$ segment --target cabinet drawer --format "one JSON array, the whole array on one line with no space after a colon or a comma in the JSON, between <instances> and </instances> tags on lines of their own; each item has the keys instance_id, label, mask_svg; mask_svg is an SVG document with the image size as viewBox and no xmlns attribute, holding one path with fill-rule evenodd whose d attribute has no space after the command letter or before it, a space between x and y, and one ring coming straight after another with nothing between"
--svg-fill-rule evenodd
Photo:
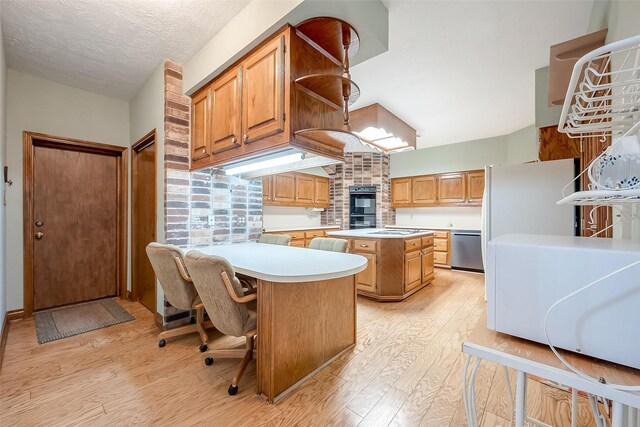
<instances>
[{"instance_id":1,"label":"cabinet drawer","mask_svg":"<svg viewBox=\"0 0 640 427\"><path fill-rule=\"evenodd\" d=\"M305 240L303 239L299 240L294 240L290 241L290 246L299 247L305 247Z\"/></svg>"},{"instance_id":2,"label":"cabinet drawer","mask_svg":"<svg viewBox=\"0 0 640 427\"><path fill-rule=\"evenodd\" d=\"M312 239L316 237L323 237L326 235L325 234L324 230L312 230L310 231L306 231L305 234L305 238L310 239Z\"/></svg>"},{"instance_id":3,"label":"cabinet drawer","mask_svg":"<svg viewBox=\"0 0 640 427\"><path fill-rule=\"evenodd\" d=\"M424 237L422 238L421 239L421 244L423 248L425 247L429 247L434 245L434 238L432 237Z\"/></svg>"},{"instance_id":4,"label":"cabinet drawer","mask_svg":"<svg viewBox=\"0 0 640 427\"><path fill-rule=\"evenodd\" d=\"M357 240L353 240L353 250L356 251L375 252L377 249L377 241L371 240L359 240L355 239Z\"/></svg>"},{"instance_id":5,"label":"cabinet drawer","mask_svg":"<svg viewBox=\"0 0 640 427\"><path fill-rule=\"evenodd\" d=\"M416 238L414 239L410 239L404 240L405 245L405 252L420 249L422 244L421 242L421 238Z\"/></svg>"},{"instance_id":6,"label":"cabinet drawer","mask_svg":"<svg viewBox=\"0 0 640 427\"><path fill-rule=\"evenodd\" d=\"M434 237L436 238L440 238L447 239L449 235L449 232L447 231L434 231L435 235Z\"/></svg>"},{"instance_id":7,"label":"cabinet drawer","mask_svg":"<svg viewBox=\"0 0 640 427\"><path fill-rule=\"evenodd\" d=\"M435 251L434 254L434 263L437 264L446 265L447 263L447 258L448 252L439 252Z\"/></svg>"},{"instance_id":8,"label":"cabinet drawer","mask_svg":"<svg viewBox=\"0 0 640 427\"><path fill-rule=\"evenodd\" d=\"M288 232L284 234L288 234L291 238L291 240L296 240L303 239L305 238L304 233L305 232L299 231L295 232Z\"/></svg>"},{"instance_id":9,"label":"cabinet drawer","mask_svg":"<svg viewBox=\"0 0 640 427\"><path fill-rule=\"evenodd\" d=\"M448 239L447 239L438 238L434 239L434 250L439 251L448 251Z\"/></svg>"}]
</instances>

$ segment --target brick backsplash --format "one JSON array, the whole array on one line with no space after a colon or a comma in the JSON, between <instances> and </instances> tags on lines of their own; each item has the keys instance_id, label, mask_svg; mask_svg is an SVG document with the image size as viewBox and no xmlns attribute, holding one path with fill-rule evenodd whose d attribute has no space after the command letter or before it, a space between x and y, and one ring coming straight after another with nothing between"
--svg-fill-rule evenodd
<instances>
[{"instance_id":1,"label":"brick backsplash","mask_svg":"<svg viewBox=\"0 0 640 427\"><path fill-rule=\"evenodd\" d=\"M345 153L345 163L324 167L330 178L330 208L321 213L321 225L338 225L344 228L349 228L349 186L356 185L375 185L378 189L376 201L376 227L382 227L395 224L395 210L390 207L390 160L388 155L376 153Z\"/></svg>"},{"instance_id":2,"label":"brick backsplash","mask_svg":"<svg viewBox=\"0 0 640 427\"><path fill-rule=\"evenodd\" d=\"M246 180L231 176L227 176L214 169L207 169L194 172L189 172L190 98L183 94L182 66L171 61L166 61L164 69L164 127L165 135L164 144L165 196L164 200L166 243L184 247L188 247L246 241L259 239L262 229L262 193L261 180ZM164 327L169 328L192 322L195 313L176 309L165 300ZM213 225L209 225L209 215L213 215Z\"/></svg>"}]
</instances>

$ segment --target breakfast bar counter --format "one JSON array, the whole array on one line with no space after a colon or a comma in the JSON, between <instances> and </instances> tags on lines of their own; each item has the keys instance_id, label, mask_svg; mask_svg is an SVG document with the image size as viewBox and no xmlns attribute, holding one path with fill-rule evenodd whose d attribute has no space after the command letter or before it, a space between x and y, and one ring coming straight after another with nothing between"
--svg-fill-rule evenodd
<instances>
[{"instance_id":1,"label":"breakfast bar counter","mask_svg":"<svg viewBox=\"0 0 640 427\"><path fill-rule=\"evenodd\" d=\"M353 346L356 340L356 294L355 275L366 268L367 260L362 256L286 246L255 243L233 244L191 248L201 252L226 258L237 272L257 279L257 392L266 396L269 402L277 401L318 370L329 363L345 350Z\"/></svg>"}]
</instances>

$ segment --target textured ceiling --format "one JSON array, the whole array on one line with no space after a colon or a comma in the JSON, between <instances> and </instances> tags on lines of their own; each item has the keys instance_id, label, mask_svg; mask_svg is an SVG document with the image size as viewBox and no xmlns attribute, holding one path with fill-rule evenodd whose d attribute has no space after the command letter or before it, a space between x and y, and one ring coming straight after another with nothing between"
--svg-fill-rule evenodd
<instances>
[{"instance_id":1,"label":"textured ceiling","mask_svg":"<svg viewBox=\"0 0 640 427\"><path fill-rule=\"evenodd\" d=\"M187 60L247 4L248 0L1 0L3 30L7 65L11 68L61 83L124 100L130 100L155 68L163 59L171 59L181 63Z\"/></svg>"},{"instance_id":2,"label":"textured ceiling","mask_svg":"<svg viewBox=\"0 0 640 427\"><path fill-rule=\"evenodd\" d=\"M385 0L389 13L389 51L353 67L351 76L361 89L361 97L353 109L378 102L414 127L421 136L416 144L420 148L502 135L533 124L535 119L535 81L534 70L549 65L549 46L587 33L593 1L421 1Z\"/></svg>"}]
</instances>

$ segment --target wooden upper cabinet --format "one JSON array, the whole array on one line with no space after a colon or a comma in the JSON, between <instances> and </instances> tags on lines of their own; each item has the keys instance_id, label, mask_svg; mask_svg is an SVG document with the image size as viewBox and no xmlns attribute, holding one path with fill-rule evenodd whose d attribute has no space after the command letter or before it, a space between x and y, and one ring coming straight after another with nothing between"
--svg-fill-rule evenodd
<instances>
[{"instance_id":1,"label":"wooden upper cabinet","mask_svg":"<svg viewBox=\"0 0 640 427\"><path fill-rule=\"evenodd\" d=\"M280 35L246 58L243 64L243 92L242 126L244 143L250 143L284 131L284 57L285 35Z\"/></svg>"},{"instance_id":2,"label":"wooden upper cabinet","mask_svg":"<svg viewBox=\"0 0 640 427\"><path fill-rule=\"evenodd\" d=\"M330 183L329 178L325 177L314 177L314 203L320 207L324 207L328 208L330 205Z\"/></svg>"},{"instance_id":3,"label":"wooden upper cabinet","mask_svg":"<svg viewBox=\"0 0 640 427\"><path fill-rule=\"evenodd\" d=\"M273 176L266 176L262 177L262 193L263 203L268 203L268 202L273 200Z\"/></svg>"},{"instance_id":4,"label":"wooden upper cabinet","mask_svg":"<svg viewBox=\"0 0 640 427\"><path fill-rule=\"evenodd\" d=\"M315 203L314 192L314 177L310 175L302 174L295 174L295 202L305 204L312 205Z\"/></svg>"},{"instance_id":5,"label":"wooden upper cabinet","mask_svg":"<svg viewBox=\"0 0 640 427\"><path fill-rule=\"evenodd\" d=\"M412 178L411 187L411 203L417 205L428 205L437 203L437 177L433 175L429 176L423 176Z\"/></svg>"},{"instance_id":6,"label":"wooden upper cabinet","mask_svg":"<svg viewBox=\"0 0 640 427\"><path fill-rule=\"evenodd\" d=\"M475 204L481 204L483 199L485 180L485 175L484 171L476 171L472 172L466 172L467 180L467 202Z\"/></svg>"},{"instance_id":7,"label":"wooden upper cabinet","mask_svg":"<svg viewBox=\"0 0 640 427\"><path fill-rule=\"evenodd\" d=\"M238 67L213 82L210 91L210 99L211 113L210 152L216 153L240 146L241 144L241 108L242 104L241 89L241 84L242 68Z\"/></svg>"},{"instance_id":8,"label":"wooden upper cabinet","mask_svg":"<svg viewBox=\"0 0 640 427\"><path fill-rule=\"evenodd\" d=\"M273 200L280 203L287 202L295 202L296 186L296 182L294 173L284 173L275 175L274 174L273 181Z\"/></svg>"},{"instance_id":9,"label":"wooden upper cabinet","mask_svg":"<svg viewBox=\"0 0 640 427\"><path fill-rule=\"evenodd\" d=\"M192 157L193 161L202 159L210 155L209 147L210 133L210 124L211 120L210 113L210 90L205 90L193 97L192 101L191 134L191 145Z\"/></svg>"},{"instance_id":10,"label":"wooden upper cabinet","mask_svg":"<svg viewBox=\"0 0 640 427\"><path fill-rule=\"evenodd\" d=\"M440 204L461 203L465 202L466 196L466 182L464 173L456 173L454 174L450 174L440 175L438 182L439 194L438 200Z\"/></svg>"},{"instance_id":11,"label":"wooden upper cabinet","mask_svg":"<svg viewBox=\"0 0 640 427\"><path fill-rule=\"evenodd\" d=\"M410 205L411 201L411 178L399 178L392 180L391 189L391 205Z\"/></svg>"}]
</instances>

